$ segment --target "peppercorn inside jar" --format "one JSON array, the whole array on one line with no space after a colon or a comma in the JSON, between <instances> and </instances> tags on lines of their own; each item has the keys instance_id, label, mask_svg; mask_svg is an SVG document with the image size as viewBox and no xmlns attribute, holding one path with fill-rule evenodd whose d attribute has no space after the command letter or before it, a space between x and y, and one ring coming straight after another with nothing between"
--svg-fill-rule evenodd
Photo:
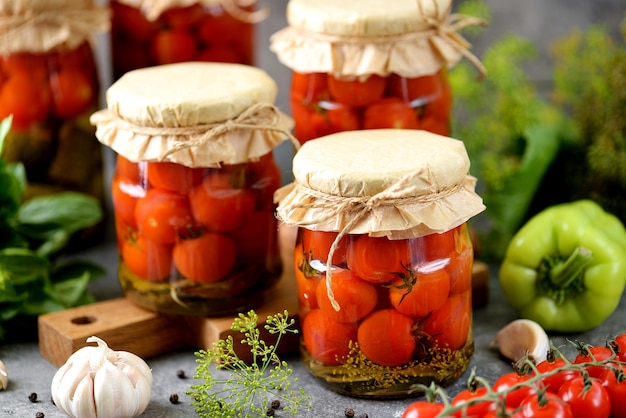
<instances>
[{"instance_id":1,"label":"peppercorn inside jar","mask_svg":"<svg viewBox=\"0 0 626 418\"><path fill-rule=\"evenodd\" d=\"M468 46L452 27L451 0L401 0L390 2L382 0L363 2L359 0L336 1L330 0L289 0L287 7L288 27L272 35L270 48L284 65L292 69L290 104L295 123L294 134L302 142L341 131L388 128L419 129L447 136L449 132L452 97L447 71L465 55L472 58L482 72L482 66L468 50ZM464 17L464 25L481 23L476 19Z\"/></svg>"},{"instance_id":2,"label":"peppercorn inside jar","mask_svg":"<svg viewBox=\"0 0 626 418\"><path fill-rule=\"evenodd\" d=\"M91 44L96 34L108 30L109 15L106 8L97 6L91 1L65 1L30 0L3 5L0 14L3 20L3 29L0 37L0 120L12 116L12 123L3 145L2 160L23 163L27 179L25 198L69 191L84 193L96 198L104 211L104 190L102 148L94 139L94 129L89 123L89 115L98 109L100 85L95 59ZM79 237L81 245L102 238L103 225L99 224L82 232ZM83 17L83 24L78 27L70 23L79 12Z\"/></svg>"},{"instance_id":3,"label":"peppercorn inside jar","mask_svg":"<svg viewBox=\"0 0 626 418\"><path fill-rule=\"evenodd\" d=\"M110 5L113 13L111 32L113 75L115 80L128 71L155 65L192 61L202 61L236 63L254 65L255 23L265 18L266 9L255 10L256 0L243 2L234 0L198 0L194 2L175 0L156 2L144 0L111 0Z\"/></svg>"},{"instance_id":4,"label":"peppercorn inside jar","mask_svg":"<svg viewBox=\"0 0 626 418\"><path fill-rule=\"evenodd\" d=\"M119 279L125 296L141 307L164 314L218 316L239 312L259 306L283 272L278 243L273 193L281 186L281 176L273 155L273 148L289 137L290 120L272 105L277 89L272 79L260 69L242 65L198 62L166 65L131 71L114 83L107 92L108 108L92 115L92 123L97 124L97 138L117 151L117 163L111 186L119 254Z\"/></svg>"},{"instance_id":5,"label":"peppercorn inside jar","mask_svg":"<svg viewBox=\"0 0 626 418\"><path fill-rule=\"evenodd\" d=\"M277 191L279 220L299 227L294 252L294 268L299 302L302 359L307 370L324 385L339 393L352 396L379 398L408 396L415 384L451 384L465 371L473 354L471 287L473 256L468 220L483 210L482 200L474 192L475 179L468 175L469 160L461 141L419 130L383 129L336 133L305 143L293 160L294 182Z\"/></svg>"}]
</instances>

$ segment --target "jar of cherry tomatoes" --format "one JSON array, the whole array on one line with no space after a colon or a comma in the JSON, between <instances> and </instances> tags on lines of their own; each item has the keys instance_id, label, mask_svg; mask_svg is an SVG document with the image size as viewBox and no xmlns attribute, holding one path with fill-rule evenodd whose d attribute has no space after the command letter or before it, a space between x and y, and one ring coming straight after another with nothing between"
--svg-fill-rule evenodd
<instances>
[{"instance_id":1,"label":"jar of cherry tomatoes","mask_svg":"<svg viewBox=\"0 0 626 418\"><path fill-rule=\"evenodd\" d=\"M419 130L378 129L336 133L304 143L293 159L294 182L276 192L278 218L286 224L298 227L294 256L295 279L297 284L301 330L301 350L305 366L312 375L329 388L342 394L363 397L399 397L408 395L415 384L450 384L467 368L473 353L471 290L473 252L467 220L484 210L482 200L474 191L476 179L469 175L470 163L462 141Z\"/></svg>"},{"instance_id":2,"label":"jar of cherry tomatoes","mask_svg":"<svg viewBox=\"0 0 626 418\"><path fill-rule=\"evenodd\" d=\"M278 91L275 82L263 71L254 67L236 64L194 62L164 65L130 71L110 86L106 93L107 108L93 114L91 120L96 127L97 139L117 152L117 163L111 185L119 254L119 281L126 297L144 309L171 315L219 316L251 309L263 302L265 293L277 282L283 270L277 242L277 222L274 215L273 193L281 184L281 175L273 156L273 148L290 137L291 120L272 104Z\"/></svg>"},{"instance_id":3,"label":"jar of cherry tomatoes","mask_svg":"<svg viewBox=\"0 0 626 418\"><path fill-rule=\"evenodd\" d=\"M0 119L12 116L11 129L5 140L2 158L8 162L22 162L28 180L24 198L67 191L85 192L99 200L104 211L104 192L102 146L94 139L94 129L89 123L89 115L98 108L100 84L92 44L97 34L108 30L110 16L107 9L97 5L91 0L20 0L0 3L0 16L2 27L0 34ZM101 224L81 232L81 245L88 240L99 239L104 228Z\"/></svg>"},{"instance_id":4,"label":"jar of cherry tomatoes","mask_svg":"<svg viewBox=\"0 0 626 418\"><path fill-rule=\"evenodd\" d=\"M292 70L290 97L291 111L295 121L294 134L302 142L332 133L349 130L391 128L421 129L444 135L449 135L452 96L446 71L464 56L470 57L483 72L482 64L468 51L469 44L456 33L456 28L481 23L478 19L450 14L452 0L373 0L365 2L361 0L289 0L286 13L288 26L272 36L270 48L282 63Z\"/></svg>"},{"instance_id":5,"label":"jar of cherry tomatoes","mask_svg":"<svg viewBox=\"0 0 626 418\"><path fill-rule=\"evenodd\" d=\"M257 0L165 0L156 2L151 0L110 0L110 6L113 12L111 34L113 73L115 79L130 70L156 65L190 61L206 61L236 63L254 65L255 24L267 16L267 9L255 9Z\"/></svg>"}]
</instances>

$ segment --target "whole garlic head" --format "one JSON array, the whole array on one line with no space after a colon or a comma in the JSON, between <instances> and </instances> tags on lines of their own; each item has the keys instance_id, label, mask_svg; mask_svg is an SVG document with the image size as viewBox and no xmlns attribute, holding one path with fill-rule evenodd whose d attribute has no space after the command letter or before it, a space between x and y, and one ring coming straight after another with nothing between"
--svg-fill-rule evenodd
<instances>
[{"instance_id":1,"label":"whole garlic head","mask_svg":"<svg viewBox=\"0 0 626 418\"><path fill-rule=\"evenodd\" d=\"M7 388L9 379L8 377L8 373L7 368L4 362L0 360L0 390L3 390Z\"/></svg>"},{"instance_id":2,"label":"whole garlic head","mask_svg":"<svg viewBox=\"0 0 626 418\"><path fill-rule=\"evenodd\" d=\"M57 407L72 418L132 418L141 414L147 407L151 397L152 373L145 361L133 353L122 351L112 351L101 338L93 336L88 338L86 342L96 342L98 346L86 346L73 353L54 375L51 386L52 398Z\"/></svg>"}]
</instances>

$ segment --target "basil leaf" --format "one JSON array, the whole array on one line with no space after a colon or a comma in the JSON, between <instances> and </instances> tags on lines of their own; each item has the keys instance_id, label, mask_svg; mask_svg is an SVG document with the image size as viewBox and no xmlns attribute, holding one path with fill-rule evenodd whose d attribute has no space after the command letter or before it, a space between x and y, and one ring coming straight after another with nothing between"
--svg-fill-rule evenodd
<instances>
[{"instance_id":1,"label":"basil leaf","mask_svg":"<svg viewBox=\"0 0 626 418\"><path fill-rule=\"evenodd\" d=\"M102 210L96 198L88 195L76 192L62 192L56 194L33 197L22 204L18 213L18 222L25 225L43 225L58 226L71 233L88 227L94 225L103 219L103 215Z\"/></svg>"},{"instance_id":2,"label":"basil leaf","mask_svg":"<svg viewBox=\"0 0 626 418\"><path fill-rule=\"evenodd\" d=\"M43 278L47 278L50 266L49 261L45 258L37 255L30 250L19 248L9 248L0 251L0 271L4 282L10 279L12 287L35 281Z\"/></svg>"}]
</instances>

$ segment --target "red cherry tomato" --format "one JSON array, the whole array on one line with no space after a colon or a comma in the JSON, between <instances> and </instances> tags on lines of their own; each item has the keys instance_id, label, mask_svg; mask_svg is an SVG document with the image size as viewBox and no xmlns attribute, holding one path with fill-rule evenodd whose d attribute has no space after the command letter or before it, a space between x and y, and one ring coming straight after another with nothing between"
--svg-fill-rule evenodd
<instances>
[{"instance_id":1,"label":"red cherry tomato","mask_svg":"<svg viewBox=\"0 0 626 418\"><path fill-rule=\"evenodd\" d=\"M167 162L147 162L147 174L149 183L154 187L160 188L181 193L186 193L194 186L200 183L202 180L204 169L200 168L190 168L177 163Z\"/></svg>"},{"instance_id":2,"label":"red cherry tomato","mask_svg":"<svg viewBox=\"0 0 626 418\"><path fill-rule=\"evenodd\" d=\"M406 268L411 260L411 248L408 240L390 240L385 237L371 237L367 235L362 235L354 240L348 249L346 254L348 267L363 279L375 283L382 283L390 281L396 278L399 273L408 273Z\"/></svg>"},{"instance_id":3,"label":"red cherry tomato","mask_svg":"<svg viewBox=\"0 0 626 418\"><path fill-rule=\"evenodd\" d=\"M150 49L152 55L157 64L166 64L190 61L193 60L197 52L197 45L195 37L187 30L182 28L176 28L174 29L164 29L159 31L151 40Z\"/></svg>"},{"instance_id":4,"label":"red cherry tomato","mask_svg":"<svg viewBox=\"0 0 626 418\"><path fill-rule=\"evenodd\" d=\"M403 413L402 418L433 418L437 417L440 412L444 409L444 404L425 401L417 401L412 403L405 409Z\"/></svg>"},{"instance_id":5,"label":"red cherry tomato","mask_svg":"<svg viewBox=\"0 0 626 418\"><path fill-rule=\"evenodd\" d=\"M127 240L123 243L122 250L122 260L129 270L136 275L146 280L153 281L162 281L167 279L171 275L172 259L172 246L160 244L147 240L142 237L132 240Z\"/></svg>"},{"instance_id":6,"label":"red cherry tomato","mask_svg":"<svg viewBox=\"0 0 626 418\"><path fill-rule=\"evenodd\" d=\"M400 366L407 363L412 359L414 351L416 347L416 342L413 333L414 320L400 313L394 309L382 309L374 312L365 318L358 327L357 336L359 346L365 357L377 364L384 366L393 367Z\"/></svg>"},{"instance_id":7,"label":"red cherry tomato","mask_svg":"<svg viewBox=\"0 0 626 418\"><path fill-rule=\"evenodd\" d=\"M192 219L189 208L189 203L186 196L160 189L149 189L144 198L138 199L135 209L135 217L139 234L158 243L165 244L174 243L179 235L185 233L192 223Z\"/></svg>"},{"instance_id":8,"label":"red cherry tomato","mask_svg":"<svg viewBox=\"0 0 626 418\"><path fill-rule=\"evenodd\" d=\"M626 361L626 334L621 334L617 336L616 336L613 341L613 346L616 353L620 361Z\"/></svg>"},{"instance_id":9,"label":"red cherry tomato","mask_svg":"<svg viewBox=\"0 0 626 418\"><path fill-rule=\"evenodd\" d=\"M335 301L339 304L340 309L336 310L332 305L328 295L328 289L325 274L317 287L316 296L319 307L323 311L331 318L338 322L348 323L357 321L361 319L371 312L376 305L378 294L374 285L363 280L349 270L335 270L331 276L331 287Z\"/></svg>"},{"instance_id":10,"label":"red cherry tomato","mask_svg":"<svg viewBox=\"0 0 626 418\"><path fill-rule=\"evenodd\" d=\"M519 411L513 416L517 418L575 418L568 404L555 394L550 392L544 392L546 393L542 396L544 400L540 402L540 397L536 394L531 394L528 396L521 402Z\"/></svg>"},{"instance_id":11,"label":"red cherry tomato","mask_svg":"<svg viewBox=\"0 0 626 418\"><path fill-rule=\"evenodd\" d=\"M236 247L233 241L225 235L216 233L206 233L197 238L191 238L182 240L175 245L173 252L174 263L181 274L191 281L202 283L206 283L215 282L225 278L235 264L236 256Z\"/></svg>"},{"instance_id":12,"label":"red cherry tomato","mask_svg":"<svg viewBox=\"0 0 626 418\"><path fill-rule=\"evenodd\" d=\"M308 104L315 103L321 100L323 95L327 92L327 75L323 73L301 73L293 71L292 73L290 94L292 98Z\"/></svg>"},{"instance_id":13,"label":"red cherry tomato","mask_svg":"<svg viewBox=\"0 0 626 418\"><path fill-rule=\"evenodd\" d=\"M532 386L526 385L514 390L508 390L517 385L522 384L532 377L527 374L520 374L516 372L509 372L499 377L494 383L492 389L496 392L502 392L509 391L504 395L502 395L505 401L507 407L515 409L528 395L536 393Z\"/></svg>"},{"instance_id":14,"label":"red cherry tomato","mask_svg":"<svg viewBox=\"0 0 626 418\"><path fill-rule=\"evenodd\" d=\"M301 308L305 308L314 309L319 307L316 294L318 283L325 278L321 273L310 266L310 259L303 251L302 245L297 245L294 251L294 272L296 279L299 303Z\"/></svg>"},{"instance_id":15,"label":"red cherry tomato","mask_svg":"<svg viewBox=\"0 0 626 418\"><path fill-rule=\"evenodd\" d=\"M424 318L430 313L442 307L448 299L450 288L450 279L445 269L439 269L429 272L414 272L404 275L404 277L395 279L391 282L389 291L390 299L392 306L400 312L408 316L415 318Z\"/></svg>"},{"instance_id":16,"label":"red cherry tomato","mask_svg":"<svg viewBox=\"0 0 626 418\"><path fill-rule=\"evenodd\" d=\"M610 400L610 416L613 418L626 418L626 381L618 381L614 369L607 368L602 372L598 378L608 395Z\"/></svg>"},{"instance_id":17,"label":"red cherry tomato","mask_svg":"<svg viewBox=\"0 0 626 418\"><path fill-rule=\"evenodd\" d=\"M254 210L255 204L254 194L247 188L234 188L229 175L225 173L215 173L204 178L201 183L192 189L189 194L191 209L194 219L205 226L208 230L220 232L234 230L240 227Z\"/></svg>"},{"instance_id":18,"label":"red cherry tomato","mask_svg":"<svg viewBox=\"0 0 626 418\"><path fill-rule=\"evenodd\" d=\"M599 380L591 378L587 379L583 377L576 377L565 382L558 391L557 395L570 406L574 418L608 418L610 413L611 407L610 398L607 391Z\"/></svg>"},{"instance_id":19,"label":"red cherry tomato","mask_svg":"<svg viewBox=\"0 0 626 418\"><path fill-rule=\"evenodd\" d=\"M316 360L327 365L334 365L341 364L350 352L350 342L356 340L356 328L354 324L348 324L337 322L325 314L319 309L314 309L307 313L303 320L302 329L302 334L305 346L310 355Z\"/></svg>"},{"instance_id":20,"label":"red cherry tomato","mask_svg":"<svg viewBox=\"0 0 626 418\"><path fill-rule=\"evenodd\" d=\"M579 353L575 358L573 362L577 364L588 362L597 361L603 361L608 359L613 356L613 352L610 348L602 346L585 346L583 349L585 353ZM605 369L605 367L599 366L587 366L586 369L590 377L598 377Z\"/></svg>"},{"instance_id":21,"label":"red cherry tomato","mask_svg":"<svg viewBox=\"0 0 626 418\"><path fill-rule=\"evenodd\" d=\"M466 292L450 296L442 307L432 312L424 321L422 325L422 331L432 337L431 344L435 347L456 350L462 348L467 342L471 326L471 317L472 313L471 302L471 291Z\"/></svg>"},{"instance_id":22,"label":"red cherry tomato","mask_svg":"<svg viewBox=\"0 0 626 418\"><path fill-rule=\"evenodd\" d=\"M409 104L401 99L393 97L385 97L367 106L364 112L363 119L363 128L366 129L392 128L397 129L418 129L418 117L415 109Z\"/></svg>"},{"instance_id":23,"label":"red cherry tomato","mask_svg":"<svg viewBox=\"0 0 626 418\"><path fill-rule=\"evenodd\" d=\"M356 107L366 106L378 100L382 97L386 87L386 79L377 75L370 75L366 80L352 79L345 79L337 78L329 74L327 80L331 98L345 105Z\"/></svg>"},{"instance_id":24,"label":"red cherry tomato","mask_svg":"<svg viewBox=\"0 0 626 418\"><path fill-rule=\"evenodd\" d=\"M580 376L579 372L572 370L562 370L553 375L544 377L540 381L545 388L546 391L557 393L564 382L570 379ZM539 363L536 367L538 372L542 374L549 373L554 370L561 368L566 365L566 361L559 357L553 361L545 360Z\"/></svg>"},{"instance_id":25,"label":"red cherry tomato","mask_svg":"<svg viewBox=\"0 0 626 418\"><path fill-rule=\"evenodd\" d=\"M451 415L458 418L464 417L481 417L496 408L496 404L492 401L484 401L473 403L469 403L474 399L484 396L488 391L488 389L484 387L480 387L475 390L466 389L458 393L451 401L452 406L460 406L466 404L468 406L459 411L452 413Z\"/></svg>"},{"instance_id":26,"label":"red cherry tomato","mask_svg":"<svg viewBox=\"0 0 626 418\"><path fill-rule=\"evenodd\" d=\"M337 232L314 231L304 228L301 230L302 238L302 245L306 253L310 254L311 260L319 260L321 263L326 264L331 247L338 234ZM335 265L340 265L345 263L346 255L346 247L347 237L344 236L338 243L332 257L332 263Z\"/></svg>"}]
</instances>

